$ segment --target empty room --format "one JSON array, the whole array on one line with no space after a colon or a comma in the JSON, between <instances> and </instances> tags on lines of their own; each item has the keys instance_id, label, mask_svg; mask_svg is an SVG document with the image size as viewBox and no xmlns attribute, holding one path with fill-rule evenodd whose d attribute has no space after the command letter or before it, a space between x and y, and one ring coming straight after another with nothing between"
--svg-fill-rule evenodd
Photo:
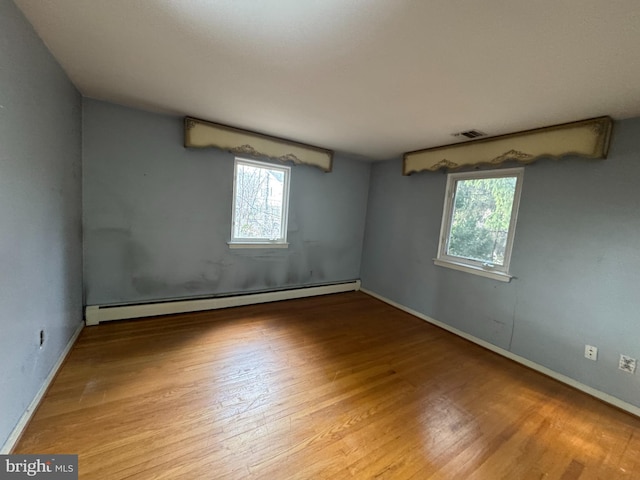
<instances>
[{"instance_id":1,"label":"empty room","mask_svg":"<svg viewBox=\"0 0 640 480\"><path fill-rule=\"evenodd\" d=\"M165 479L640 479L640 74L640 2L553 2L362 0L197 0L0 0L0 478Z\"/></svg>"}]
</instances>

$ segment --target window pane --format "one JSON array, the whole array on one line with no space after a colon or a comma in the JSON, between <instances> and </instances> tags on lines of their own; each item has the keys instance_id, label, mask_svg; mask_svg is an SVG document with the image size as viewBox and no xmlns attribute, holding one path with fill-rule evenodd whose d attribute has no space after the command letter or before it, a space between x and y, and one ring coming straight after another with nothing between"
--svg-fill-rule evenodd
<instances>
[{"instance_id":1,"label":"window pane","mask_svg":"<svg viewBox=\"0 0 640 480\"><path fill-rule=\"evenodd\" d=\"M454 202L450 233L447 244L447 255L465 258L496 265L504 265L506 247L517 179L516 177L503 177L460 180L456 182Z\"/></svg>"},{"instance_id":2,"label":"window pane","mask_svg":"<svg viewBox=\"0 0 640 480\"><path fill-rule=\"evenodd\" d=\"M285 171L244 164L237 164L235 209L234 238L257 239L268 239L273 240L282 238L285 178Z\"/></svg>"}]
</instances>

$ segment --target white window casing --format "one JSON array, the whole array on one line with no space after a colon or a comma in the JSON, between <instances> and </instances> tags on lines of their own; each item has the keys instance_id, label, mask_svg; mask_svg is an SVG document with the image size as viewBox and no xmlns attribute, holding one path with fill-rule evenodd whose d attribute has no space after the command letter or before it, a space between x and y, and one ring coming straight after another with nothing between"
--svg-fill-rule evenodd
<instances>
[{"instance_id":1,"label":"white window casing","mask_svg":"<svg viewBox=\"0 0 640 480\"><path fill-rule=\"evenodd\" d=\"M260 161L236 158L234 168L231 238L228 243L230 248L287 248L287 229L290 179L291 166L279 165Z\"/></svg>"},{"instance_id":2,"label":"white window casing","mask_svg":"<svg viewBox=\"0 0 640 480\"><path fill-rule=\"evenodd\" d=\"M498 281L509 282L512 277L509 273L509 269L515 234L520 197L524 172L524 168L512 168L508 169L490 170L448 174L437 257L433 260L436 265L487 277ZM451 232L455 205L455 197L460 183L468 180L489 179L498 179L501 178L515 178L515 183L508 230L504 247L503 260L498 262L474 258L473 255L455 254L450 251Z\"/></svg>"}]
</instances>

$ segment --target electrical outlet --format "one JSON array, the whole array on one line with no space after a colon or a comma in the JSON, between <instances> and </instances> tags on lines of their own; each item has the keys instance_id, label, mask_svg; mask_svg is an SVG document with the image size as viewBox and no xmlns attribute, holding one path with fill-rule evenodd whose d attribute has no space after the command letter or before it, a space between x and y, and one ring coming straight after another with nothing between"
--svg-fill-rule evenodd
<instances>
[{"instance_id":1,"label":"electrical outlet","mask_svg":"<svg viewBox=\"0 0 640 480\"><path fill-rule=\"evenodd\" d=\"M632 374L635 372L636 366L636 359L626 355L620 354L619 369Z\"/></svg>"},{"instance_id":2,"label":"electrical outlet","mask_svg":"<svg viewBox=\"0 0 640 480\"><path fill-rule=\"evenodd\" d=\"M597 354L598 350L597 347L589 345L585 345L585 350L584 354L585 358L595 361L597 360Z\"/></svg>"}]
</instances>

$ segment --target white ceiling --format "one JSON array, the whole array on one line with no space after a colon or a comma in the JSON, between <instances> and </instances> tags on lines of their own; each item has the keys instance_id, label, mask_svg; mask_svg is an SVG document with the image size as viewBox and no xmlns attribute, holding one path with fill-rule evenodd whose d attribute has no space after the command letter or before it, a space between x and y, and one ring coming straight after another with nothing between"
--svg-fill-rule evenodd
<instances>
[{"instance_id":1,"label":"white ceiling","mask_svg":"<svg viewBox=\"0 0 640 480\"><path fill-rule=\"evenodd\" d=\"M83 95L148 110L192 116L376 159L390 158L407 151L455 142L451 133L474 128L493 135L603 115L620 119L640 115L640 1L634 0L82 0L15 0Z\"/></svg>"}]
</instances>

